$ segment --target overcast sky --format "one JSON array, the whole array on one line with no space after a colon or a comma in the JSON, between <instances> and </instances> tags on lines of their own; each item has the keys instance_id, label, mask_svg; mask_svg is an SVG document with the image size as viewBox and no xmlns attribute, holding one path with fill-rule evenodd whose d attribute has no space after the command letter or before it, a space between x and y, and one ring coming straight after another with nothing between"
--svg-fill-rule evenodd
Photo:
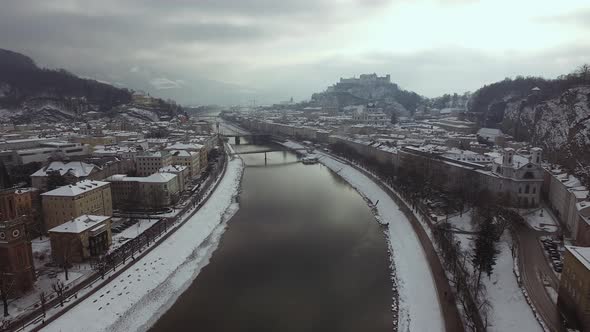
<instances>
[{"instance_id":1,"label":"overcast sky","mask_svg":"<svg viewBox=\"0 0 590 332\"><path fill-rule=\"evenodd\" d=\"M430 97L445 93L474 90L484 84L521 74L553 77L571 71L584 62L590 62L590 0L255 0L109 0L91 1L69 0L0 0L0 47L26 53L42 66L64 68L78 74L176 99L183 103L218 103L223 104L246 103L255 97L259 103L287 100L292 96L297 100L308 99L313 92L321 91L340 78L374 72L380 75L391 74L392 80L405 88Z\"/></svg>"}]
</instances>

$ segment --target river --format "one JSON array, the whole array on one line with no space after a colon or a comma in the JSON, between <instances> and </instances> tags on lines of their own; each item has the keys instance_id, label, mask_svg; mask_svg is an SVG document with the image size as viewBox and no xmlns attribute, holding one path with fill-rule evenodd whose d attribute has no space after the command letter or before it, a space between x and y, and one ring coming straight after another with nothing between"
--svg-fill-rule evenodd
<instances>
[{"instance_id":1,"label":"river","mask_svg":"<svg viewBox=\"0 0 590 332\"><path fill-rule=\"evenodd\" d=\"M232 219L209 263L170 309L156 323L150 331L282 331L391 331L393 326L392 305L392 284L390 278L388 247L382 227L375 220L365 202L355 190L323 165L302 165L294 153L282 151L269 153L266 165L263 154L242 155L246 166L243 176L239 210ZM265 148L252 145L238 145L236 151Z\"/></svg>"}]
</instances>

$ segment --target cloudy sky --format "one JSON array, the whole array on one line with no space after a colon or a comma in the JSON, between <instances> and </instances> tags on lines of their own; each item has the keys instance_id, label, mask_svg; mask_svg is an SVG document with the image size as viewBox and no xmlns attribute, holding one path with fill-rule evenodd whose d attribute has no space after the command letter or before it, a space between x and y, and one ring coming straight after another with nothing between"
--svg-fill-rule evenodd
<instances>
[{"instance_id":1,"label":"cloudy sky","mask_svg":"<svg viewBox=\"0 0 590 332\"><path fill-rule=\"evenodd\" d=\"M569 72L590 59L590 0L252 0L102 0L98 1L64 0L0 0L0 47L28 54L41 66L65 68L78 74L194 104L215 103L224 104L247 103L254 98L260 103L276 102L293 97L297 100L308 99L313 92L320 91L340 78L366 73L391 74L392 80L405 88L430 97L445 93L474 90L484 84L521 74L552 77Z\"/></svg>"}]
</instances>

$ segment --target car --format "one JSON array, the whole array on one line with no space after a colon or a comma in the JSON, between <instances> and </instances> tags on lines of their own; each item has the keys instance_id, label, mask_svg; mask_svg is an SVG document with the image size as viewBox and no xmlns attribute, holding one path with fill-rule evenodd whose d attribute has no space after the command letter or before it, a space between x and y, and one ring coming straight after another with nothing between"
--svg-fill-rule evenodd
<instances>
[{"instance_id":1,"label":"car","mask_svg":"<svg viewBox=\"0 0 590 332\"><path fill-rule=\"evenodd\" d=\"M554 266L554 270L559 273L561 273L563 269L562 266Z\"/></svg>"}]
</instances>

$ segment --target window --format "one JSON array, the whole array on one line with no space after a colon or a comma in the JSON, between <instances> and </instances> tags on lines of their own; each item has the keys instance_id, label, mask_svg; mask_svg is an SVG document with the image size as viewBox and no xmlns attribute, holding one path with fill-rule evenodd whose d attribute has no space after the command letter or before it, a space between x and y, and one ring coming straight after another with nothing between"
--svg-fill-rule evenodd
<instances>
[{"instance_id":1,"label":"window","mask_svg":"<svg viewBox=\"0 0 590 332\"><path fill-rule=\"evenodd\" d=\"M528 194L529 192L529 187L528 183L525 187L525 193Z\"/></svg>"}]
</instances>

